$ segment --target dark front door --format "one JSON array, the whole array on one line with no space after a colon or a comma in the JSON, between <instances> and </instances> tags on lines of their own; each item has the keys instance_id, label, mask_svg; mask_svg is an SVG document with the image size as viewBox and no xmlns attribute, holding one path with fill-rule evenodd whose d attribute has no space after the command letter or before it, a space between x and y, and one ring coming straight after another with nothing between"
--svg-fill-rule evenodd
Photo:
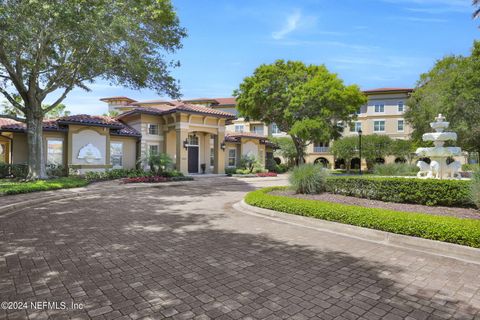
<instances>
[{"instance_id":1,"label":"dark front door","mask_svg":"<svg viewBox=\"0 0 480 320\"><path fill-rule=\"evenodd\" d=\"M188 149L188 172L191 173L198 173L199 171L199 147L197 146L189 146Z\"/></svg>"}]
</instances>

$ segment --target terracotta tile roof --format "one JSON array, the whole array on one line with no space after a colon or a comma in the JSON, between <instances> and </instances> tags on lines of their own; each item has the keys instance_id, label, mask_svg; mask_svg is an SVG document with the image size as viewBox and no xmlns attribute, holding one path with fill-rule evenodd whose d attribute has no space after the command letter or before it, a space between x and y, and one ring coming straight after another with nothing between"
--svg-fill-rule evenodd
<instances>
[{"instance_id":1,"label":"terracotta tile roof","mask_svg":"<svg viewBox=\"0 0 480 320\"><path fill-rule=\"evenodd\" d=\"M407 88L391 87L385 87L383 88L378 88L366 90L362 91L365 93L382 92L411 92L415 89L411 88Z\"/></svg>"},{"instance_id":2,"label":"terracotta tile roof","mask_svg":"<svg viewBox=\"0 0 480 320\"><path fill-rule=\"evenodd\" d=\"M243 138L241 137L247 138L266 139L268 138L265 136L250 132L228 132L227 131L226 136L232 137L236 137Z\"/></svg>"},{"instance_id":3,"label":"terracotta tile roof","mask_svg":"<svg viewBox=\"0 0 480 320\"><path fill-rule=\"evenodd\" d=\"M67 116L56 119L45 119L43 122L43 130L48 131L60 131L64 132L68 130L66 125L71 124L77 124L107 127L111 129L111 134L114 135L131 136L138 137L142 135L136 130L112 117L104 116L76 115ZM4 118L0 118L0 131L15 132L25 132L26 128L26 124L24 123Z\"/></svg>"},{"instance_id":4,"label":"terracotta tile roof","mask_svg":"<svg viewBox=\"0 0 480 320\"><path fill-rule=\"evenodd\" d=\"M213 105L236 105L236 99L233 97L229 97L225 98L204 98L188 99L183 101L187 103L204 102L212 102Z\"/></svg>"},{"instance_id":5,"label":"terracotta tile roof","mask_svg":"<svg viewBox=\"0 0 480 320\"><path fill-rule=\"evenodd\" d=\"M158 115L170 114L175 112L179 112L192 113L197 114L210 115L223 118L232 119L237 118L233 114L218 110L198 105L186 104L180 104L167 109L158 107L138 107L132 110L126 112L118 116L117 118L120 119L128 115L139 113Z\"/></svg>"},{"instance_id":6,"label":"terracotta tile roof","mask_svg":"<svg viewBox=\"0 0 480 320\"><path fill-rule=\"evenodd\" d=\"M153 105L167 105L174 106L182 104L182 102L173 100L174 101L156 100L147 100L143 101L140 101L129 104L133 106Z\"/></svg>"},{"instance_id":7,"label":"terracotta tile roof","mask_svg":"<svg viewBox=\"0 0 480 320\"><path fill-rule=\"evenodd\" d=\"M99 99L101 101L108 102L114 100L124 100L130 102L136 102L136 100L130 98L125 96L116 96L112 97L108 97Z\"/></svg>"},{"instance_id":8,"label":"terracotta tile roof","mask_svg":"<svg viewBox=\"0 0 480 320\"><path fill-rule=\"evenodd\" d=\"M106 116L95 116L83 114L78 115L74 115L57 118L57 122L60 124L83 124L101 126L110 127L114 128L115 127L121 127L119 121L112 117Z\"/></svg>"}]
</instances>

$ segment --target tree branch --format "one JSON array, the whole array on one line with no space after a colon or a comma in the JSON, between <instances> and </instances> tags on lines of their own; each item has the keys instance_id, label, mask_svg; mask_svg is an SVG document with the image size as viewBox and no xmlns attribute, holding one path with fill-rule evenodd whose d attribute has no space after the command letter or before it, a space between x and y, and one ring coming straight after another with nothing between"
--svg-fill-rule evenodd
<instances>
[{"instance_id":1,"label":"tree branch","mask_svg":"<svg viewBox=\"0 0 480 320\"><path fill-rule=\"evenodd\" d=\"M1 87L0 88L0 93L2 93L5 97L14 107L18 109L24 113L26 113L26 112L25 108L12 97L6 90Z\"/></svg>"},{"instance_id":2,"label":"tree branch","mask_svg":"<svg viewBox=\"0 0 480 320\"><path fill-rule=\"evenodd\" d=\"M21 122L25 123L26 121L26 119L18 117L14 115L4 114L0 114L0 118L5 118L10 119Z\"/></svg>"}]
</instances>

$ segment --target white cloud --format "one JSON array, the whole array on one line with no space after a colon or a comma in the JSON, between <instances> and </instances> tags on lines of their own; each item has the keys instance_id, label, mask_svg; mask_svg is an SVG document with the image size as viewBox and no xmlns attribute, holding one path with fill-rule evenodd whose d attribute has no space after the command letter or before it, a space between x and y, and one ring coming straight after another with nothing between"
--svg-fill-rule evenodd
<instances>
[{"instance_id":1,"label":"white cloud","mask_svg":"<svg viewBox=\"0 0 480 320\"><path fill-rule=\"evenodd\" d=\"M300 26L302 18L302 14L299 10L295 10L294 12L287 16L286 20L282 28L279 30L272 33L272 37L277 40L283 39L285 36L295 31Z\"/></svg>"}]
</instances>

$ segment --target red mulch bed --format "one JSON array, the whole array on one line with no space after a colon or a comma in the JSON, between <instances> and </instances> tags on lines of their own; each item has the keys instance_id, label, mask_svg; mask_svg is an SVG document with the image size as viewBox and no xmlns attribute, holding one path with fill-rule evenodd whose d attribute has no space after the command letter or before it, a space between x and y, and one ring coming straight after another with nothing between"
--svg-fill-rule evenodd
<instances>
[{"instance_id":1,"label":"red mulch bed","mask_svg":"<svg viewBox=\"0 0 480 320\"><path fill-rule=\"evenodd\" d=\"M293 191L288 190L284 191L274 191L270 194L306 199L323 201L351 205L355 205L364 207L388 209L392 210L401 211L423 213L442 216L451 216L459 218L480 219L480 211L472 208L443 207L441 206L430 206L411 204L388 202L352 197L329 193L316 194L312 195L302 194L295 194Z\"/></svg>"}]
</instances>

